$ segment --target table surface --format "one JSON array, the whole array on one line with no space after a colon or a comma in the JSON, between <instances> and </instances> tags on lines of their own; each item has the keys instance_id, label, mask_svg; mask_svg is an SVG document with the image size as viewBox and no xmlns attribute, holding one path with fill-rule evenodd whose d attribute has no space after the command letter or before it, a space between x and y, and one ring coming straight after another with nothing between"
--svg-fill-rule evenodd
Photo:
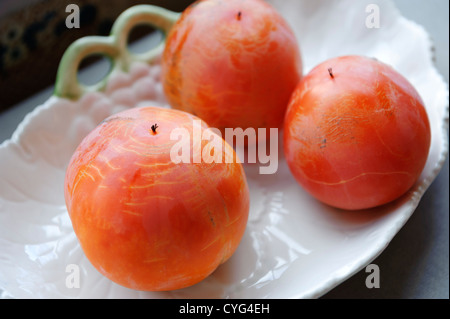
<instances>
[{"instance_id":1,"label":"table surface","mask_svg":"<svg viewBox=\"0 0 450 319\"><path fill-rule=\"evenodd\" d=\"M448 157L441 172L423 197L419 206L412 216L381 255L372 262L380 268L380 288L368 289L365 284L368 274L363 270L322 297L326 299L346 298L409 299L449 299L449 162ZM448 83L449 75L449 2L445 0L393 0L404 16L424 26L431 36L435 45L436 67ZM9 138L27 113L48 99L53 94L53 86L41 92L6 111L0 113L0 143Z\"/></svg>"}]
</instances>

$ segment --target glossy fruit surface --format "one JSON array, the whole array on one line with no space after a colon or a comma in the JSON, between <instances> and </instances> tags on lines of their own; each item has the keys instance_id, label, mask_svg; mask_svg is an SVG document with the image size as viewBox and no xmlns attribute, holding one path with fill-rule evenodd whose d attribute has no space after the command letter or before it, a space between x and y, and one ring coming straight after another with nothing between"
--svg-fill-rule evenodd
<instances>
[{"instance_id":1,"label":"glossy fruit surface","mask_svg":"<svg viewBox=\"0 0 450 319\"><path fill-rule=\"evenodd\" d=\"M232 255L238 246L245 229L249 210L249 192L242 165L235 161L204 163L193 163L191 155L191 163L173 163L170 151L176 143L195 145L199 142L174 140L169 137L175 128L183 128L192 135L195 120L201 123L201 129L208 129L206 124L190 114L184 112L153 107L131 109L114 115L105 120L83 140L75 152L67 169L65 183L65 198L72 224L84 252L93 265L105 276L119 284L132 289L154 291L178 289L192 285L205 278ZM234 156L234 151L225 143L221 149L225 157ZM210 144L206 141L201 141L202 148Z\"/></svg>"},{"instance_id":2,"label":"glossy fruit surface","mask_svg":"<svg viewBox=\"0 0 450 319\"><path fill-rule=\"evenodd\" d=\"M224 128L281 128L284 116L290 96L301 78L302 66L299 48L294 34L285 20L268 4L260 0L205 0L196 2L186 9L168 36L162 62L162 80L165 93L172 107L192 113L203 119L212 127L220 129L223 135Z\"/></svg>"},{"instance_id":3,"label":"glossy fruit surface","mask_svg":"<svg viewBox=\"0 0 450 319\"><path fill-rule=\"evenodd\" d=\"M286 159L291 170L298 182L311 194L318 199L332 206L352 210L369 208L381 205L396 199L409 190L419 177L426 163L430 146L431 132L426 110L418 93L410 83L390 66L369 58L358 56L346 56L331 59L319 65L303 78L293 95L286 115L284 140Z\"/></svg>"}]
</instances>

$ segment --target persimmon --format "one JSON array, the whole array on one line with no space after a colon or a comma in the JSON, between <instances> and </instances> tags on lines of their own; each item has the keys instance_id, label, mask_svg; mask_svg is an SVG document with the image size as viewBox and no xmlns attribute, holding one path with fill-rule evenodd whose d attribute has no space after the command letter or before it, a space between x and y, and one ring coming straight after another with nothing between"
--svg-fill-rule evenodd
<instances>
[{"instance_id":1,"label":"persimmon","mask_svg":"<svg viewBox=\"0 0 450 319\"><path fill-rule=\"evenodd\" d=\"M431 133L427 113L420 95L408 80L391 67L374 59L360 56L343 56L326 61L316 67L302 79L292 96L286 115L284 137L285 153L287 162L297 181L313 196L326 204L343 209L354 210L372 208L391 202L406 193L417 181L426 163L430 146Z\"/></svg>"},{"instance_id":2,"label":"persimmon","mask_svg":"<svg viewBox=\"0 0 450 319\"><path fill-rule=\"evenodd\" d=\"M171 132L180 127L192 134L196 122L205 130L209 127L195 116L181 111L152 107L141 107L127 110L107 118L82 141L76 150L67 168L64 188L66 203L72 224L85 255L99 272L120 285L137 290L154 291L172 290L190 286L204 279L231 256L237 248L246 227L249 209L249 193L246 178L240 161L228 158L236 156L233 150L224 140L220 148L207 141L192 141L194 147L199 143L209 151L220 150L227 160L195 163L176 163L171 160L171 150L174 144L183 141L171 139Z\"/></svg>"},{"instance_id":3,"label":"persimmon","mask_svg":"<svg viewBox=\"0 0 450 319\"><path fill-rule=\"evenodd\" d=\"M224 128L282 128L283 118L291 95L302 75L302 62L299 45L293 32L287 22L273 7L261 0L205 0L195 2L186 9L168 35L162 61L162 81L165 94L172 107L195 114L207 122L211 127L218 128L224 136Z\"/></svg>"}]
</instances>

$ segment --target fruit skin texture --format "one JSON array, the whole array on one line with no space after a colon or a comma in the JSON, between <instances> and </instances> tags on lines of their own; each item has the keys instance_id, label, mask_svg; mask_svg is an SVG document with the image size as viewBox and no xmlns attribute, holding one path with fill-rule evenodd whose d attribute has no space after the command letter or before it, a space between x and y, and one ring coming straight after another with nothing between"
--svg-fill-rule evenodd
<instances>
[{"instance_id":1,"label":"fruit skin texture","mask_svg":"<svg viewBox=\"0 0 450 319\"><path fill-rule=\"evenodd\" d=\"M419 94L410 83L390 66L369 58L358 56L346 56L332 59L319 65L303 78L293 95L286 114L284 140L286 160L297 181L312 195L325 203L342 209L355 210L370 208L385 204L398 198L410 189L419 177L425 165L429 153L431 135L429 122L425 108Z\"/></svg>"},{"instance_id":2,"label":"fruit skin texture","mask_svg":"<svg viewBox=\"0 0 450 319\"><path fill-rule=\"evenodd\" d=\"M301 78L302 64L299 48L294 34L285 20L268 4L260 0L205 0L194 3L184 11L168 36L162 62L162 77L165 94L172 107L195 114L207 122L211 127L218 128L224 135L224 128L281 128L289 98Z\"/></svg>"},{"instance_id":3,"label":"fruit skin texture","mask_svg":"<svg viewBox=\"0 0 450 319\"><path fill-rule=\"evenodd\" d=\"M177 127L184 127L192 134L193 120L198 118L184 112L154 107L146 107L127 110L107 118L83 140L75 152L67 169L64 189L67 208L76 234L86 256L99 272L118 284L137 290L158 291L178 289L192 285L204 279L232 255L239 244L247 223L249 207L249 191L242 166L239 162L227 163L194 163L172 163L169 153L173 144L179 141L170 141L170 132ZM234 152L227 143L223 149L225 156L234 156ZM155 134L151 128L153 124L158 124ZM206 130L207 126L203 121L202 128Z\"/></svg>"}]
</instances>

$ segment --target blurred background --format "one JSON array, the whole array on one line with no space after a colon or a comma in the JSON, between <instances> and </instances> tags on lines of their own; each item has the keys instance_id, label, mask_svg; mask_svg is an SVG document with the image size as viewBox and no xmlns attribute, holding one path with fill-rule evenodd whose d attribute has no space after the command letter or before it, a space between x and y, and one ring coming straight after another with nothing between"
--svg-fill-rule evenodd
<instances>
[{"instance_id":1,"label":"blurred background","mask_svg":"<svg viewBox=\"0 0 450 319\"><path fill-rule=\"evenodd\" d=\"M9 138L26 114L45 101L52 95L58 64L64 52L71 43L81 37L91 35L108 35L115 19L128 7L138 4L154 4L171 10L180 12L194 1L188 0L155 0L141 1L119 0L0 0L0 143ZM363 270L328 293L322 298L449 298L449 163L448 158L442 171L426 193L415 213L382 254L374 262L379 266L381 273L381 289L367 289L365 285L366 274ZM435 66L448 83L449 77L449 0L393 0L404 16L425 27L434 42ZM70 14L65 11L67 4L76 4L80 9L80 29L68 29L65 25L66 17ZM154 31L149 26L132 31L129 41L132 42ZM95 61L86 61L85 66Z\"/></svg>"},{"instance_id":2,"label":"blurred background","mask_svg":"<svg viewBox=\"0 0 450 319\"><path fill-rule=\"evenodd\" d=\"M65 50L72 42L81 37L91 35L108 35L115 20L123 11L131 6L139 4L154 4L175 11L181 11L193 1L189 0L153 0L148 1L122 0L28 0L0 0L0 111L8 108L54 83L58 64ZM76 4L80 10L80 28L67 29L65 20L70 13L66 13L66 6L70 4ZM141 31L136 29L130 37L131 42L149 33L151 27L143 27Z\"/></svg>"}]
</instances>

